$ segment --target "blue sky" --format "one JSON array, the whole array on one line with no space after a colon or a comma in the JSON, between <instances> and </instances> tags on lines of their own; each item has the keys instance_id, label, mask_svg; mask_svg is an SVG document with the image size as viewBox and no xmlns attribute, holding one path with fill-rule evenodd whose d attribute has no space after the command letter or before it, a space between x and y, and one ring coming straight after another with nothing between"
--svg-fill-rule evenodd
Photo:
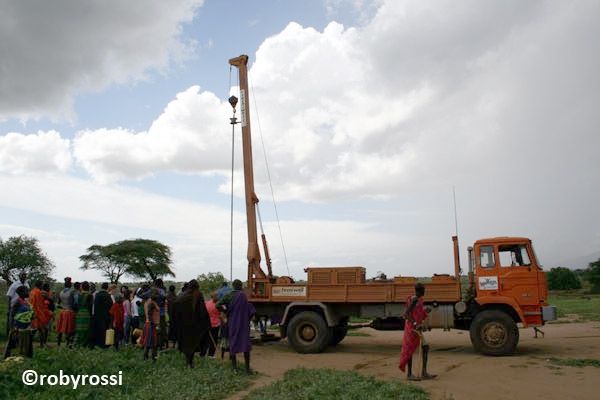
<instances>
[{"instance_id":1,"label":"blue sky","mask_svg":"<svg viewBox=\"0 0 600 400\"><path fill-rule=\"evenodd\" d=\"M104 244L127 238L146 237L163 241L173 248L177 279L189 279L209 270L229 274L230 107L227 103L230 74L228 59L243 53L250 55L251 101L256 183L276 273L287 274L266 176L260 133L264 136L291 274L299 279L307 265L365 265L370 276L381 270L390 275L425 275L452 271L450 235L455 231L451 188L456 187L462 248L482 237L511 235L531 237L546 268L596 254L600 248L599 170L594 149L598 148L599 51L592 38L597 37L597 5L584 2L474 2L423 4L417 1L237 1L109 2L76 6L65 0L50 5L34 1L4 4L0 13L0 50L6 55L0 63L0 171L0 237L34 235L57 265L56 277L100 279L100 275L80 272L78 258L92 243ZM245 232L240 163L237 158L234 275L245 277Z\"/></svg>"}]
</instances>

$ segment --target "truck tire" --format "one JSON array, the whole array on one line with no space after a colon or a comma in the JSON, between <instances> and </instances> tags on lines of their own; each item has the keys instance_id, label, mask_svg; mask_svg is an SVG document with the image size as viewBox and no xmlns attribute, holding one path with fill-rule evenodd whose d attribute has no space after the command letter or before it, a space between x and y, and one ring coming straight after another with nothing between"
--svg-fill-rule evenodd
<instances>
[{"instance_id":1,"label":"truck tire","mask_svg":"<svg viewBox=\"0 0 600 400\"><path fill-rule=\"evenodd\" d=\"M472 322L470 329L470 335L471 341L476 351L486 355L497 356L508 355L513 353L519 341L519 330L514 320L506 313L500 310L486 310L479 313Z\"/></svg>"},{"instance_id":2,"label":"truck tire","mask_svg":"<svg viewBox=\"0 0 600 400\"><path fill-rule=\"evenodd\" d=\"M290 321L287 328L287 335L288 341L294 350L300 353L320 353L326 348L330 341L331 333L329 328L321 315L313 311L303 311L294 316Z\"/></svg>"}]
</instances>

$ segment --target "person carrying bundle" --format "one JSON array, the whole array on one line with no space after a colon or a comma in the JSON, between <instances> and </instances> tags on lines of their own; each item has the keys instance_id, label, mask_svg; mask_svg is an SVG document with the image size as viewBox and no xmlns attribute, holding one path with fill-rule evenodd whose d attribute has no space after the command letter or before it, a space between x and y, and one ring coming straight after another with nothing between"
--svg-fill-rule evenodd
<instances>
[{"instance_id":1,"label":"person carrying bundle","mask_svg":"<svg viewBox=\"0 0 600 400\"><path fill-rule=\"evenodd\" d=\"M401 354L400 358L399 369L403 372L407 369L407 380L434 379L437 375L427 373L427 366L429 347L425 340L423 333L424 328L423 323L427 319L429 310L424 307L424 300L425 288L422 283L415 284L415 295L407 297L406 306L406 310L404 314L405 323ZM421 376L417 377L412 374L412 358L415 351L420 345L422 352L422 369Z\"/></svg>"},{"instance_id":2,"label":"person carrying bundle","mask_svg":"<svg viewBox=\"0 0 600 400\"><path fill-rule=\"evenodd\" d=\"M10 357L12 349L19 347L21 356L29 357L33 357L33 349L32 340L35 330L29 328L34 317L34 313L27 300L29 293L28 287L20 286L16 291L17 297L13 302L10 310L12 318L10 331L4 354L5 359Z\"/></svg>"}]
</instances>

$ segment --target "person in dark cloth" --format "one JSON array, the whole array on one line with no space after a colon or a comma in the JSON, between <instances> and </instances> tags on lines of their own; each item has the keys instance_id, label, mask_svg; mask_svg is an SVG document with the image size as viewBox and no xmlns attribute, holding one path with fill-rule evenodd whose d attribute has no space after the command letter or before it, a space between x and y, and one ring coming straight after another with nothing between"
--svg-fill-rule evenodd
<instances>
[{"instance_id":1,"label":"person in dark cloth","mask_svg":"<svg viewBox=\"0 0 600 400\"><path fill-rule=\"evenodd\" d=\"M176 347L177 338L177 334L175 322L174 317L174 305L177 298L177 295L175 291L176 287L172 284L169 288L167 295L167 311L169 320L168 325L168 334L167 349L169 346L169 342L173 342L173 347Z\"/></svg>"},{"instance_id":2,"label":"person in dark cloth","mask_svg":"<svg viewBox=\"0 0 600 400\"><path fill-rule=\"evenodd\" d=\"M175 300L174 309L175 322L177 330L177 340L180 351L185 355L187 365L193 369L193 358L196 351L201 351L201 346L206 339L210 326L210 319L205 304L203 296L199 289L199 283L195 280L191 280L188 284L187 290Z\"/></svg>"},{"instance_id":3,"label":"person in dark cloth","mask_svg":"<svg viewBox=\"0 0 600 400\"><path fill-rule=\"evenodd\" d=\"M233 291L223 296L217 303L217 307L227 312L227 325L229 340L229 350L233 368L237 369L236 353L244 353L246 373L251 374L250 363L250 353L251 349L250 334L250 320L255 313L255 309L253 305L248 302L246 295L242 290L242 282L236 279L233 283Z\"/></svg>"},{"instance_id":4,"label":"person in dark cloth","mask_svg":"<svg viewBox=\"0 0 600 400\"><path fill-rule=\"evenodd\" d=\"M94 307L93 330L94 344L102 348L107 347L105 343L106 334L106 330L109 329L111 322L110 310L112 306L113 302L110 295L107 290L109 286L106 282L101 285L101 290L97 292L94 298Z\"/></svg>"}]
</instances>

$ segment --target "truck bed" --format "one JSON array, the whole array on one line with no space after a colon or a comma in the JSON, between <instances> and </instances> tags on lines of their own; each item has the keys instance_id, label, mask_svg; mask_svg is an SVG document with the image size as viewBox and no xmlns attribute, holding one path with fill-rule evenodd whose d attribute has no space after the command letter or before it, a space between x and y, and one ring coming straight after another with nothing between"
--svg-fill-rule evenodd
<instances>
[{"instance_id":1,"label":"truck bed","mask_svg":"<svg viewBox=\"0 0 600 400\"><path fill-rule=\"evenodd\" d=\"M251 302L281 302L306 301L332 303L404 303L408 296L414 295L414 282L395 282L373 282L345 284L265 284L265 294L249 296ZM436 301L440 303L454 303L461 300L460 284L452 277L443 277L446 278L424 283L426 288L425 295L425 301L430 302Z\"/></svg>"}]
</instances>

